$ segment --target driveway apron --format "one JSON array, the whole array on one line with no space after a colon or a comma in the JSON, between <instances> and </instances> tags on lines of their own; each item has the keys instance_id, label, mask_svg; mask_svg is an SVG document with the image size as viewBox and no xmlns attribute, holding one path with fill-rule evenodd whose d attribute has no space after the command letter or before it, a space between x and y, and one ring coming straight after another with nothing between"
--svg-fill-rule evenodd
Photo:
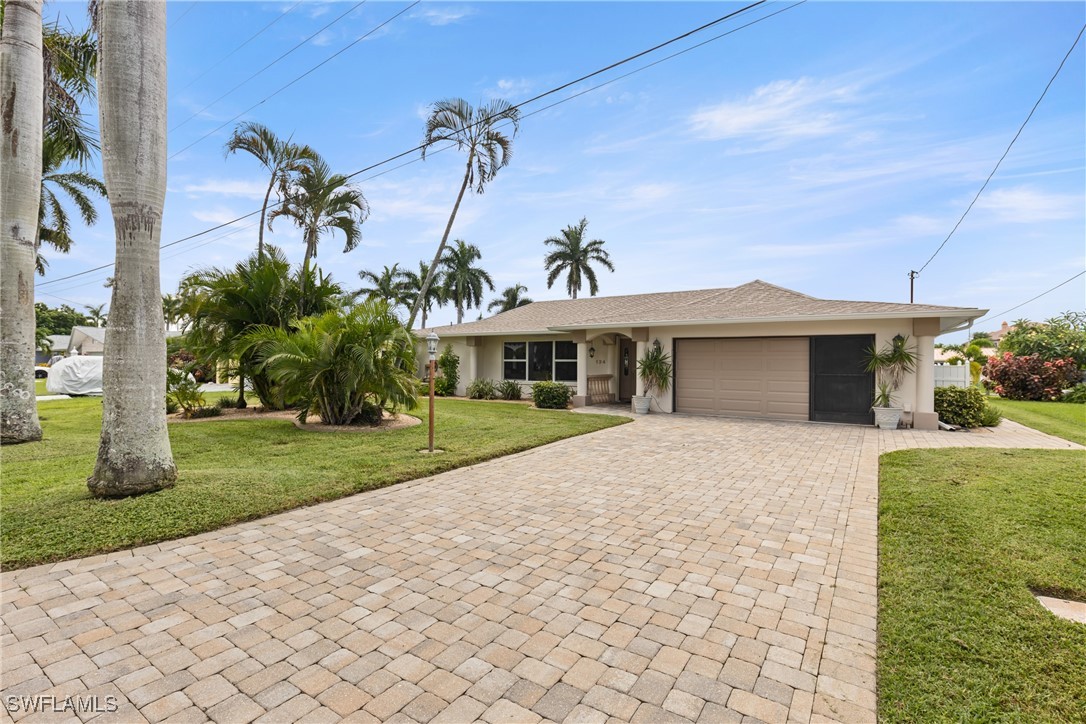
<instances>
[{"instance_id":1,"label":"driveway apron","mask_svg":"<svg viewBox=\"0 0 1086 724\"><path fill-rule=\"evenodd\" d=\"M1011 423L997 436L882 433L865 427L654 415L629 424L448 473L163 544L2 574L2 689L7 715L16 720L151 721L333 721L607 721L873 720L875 709L877 454L900 447L942 445L1073 447ZM9 703L38 695L98 710L56 713Z\"/></svg>"}]
</instances>

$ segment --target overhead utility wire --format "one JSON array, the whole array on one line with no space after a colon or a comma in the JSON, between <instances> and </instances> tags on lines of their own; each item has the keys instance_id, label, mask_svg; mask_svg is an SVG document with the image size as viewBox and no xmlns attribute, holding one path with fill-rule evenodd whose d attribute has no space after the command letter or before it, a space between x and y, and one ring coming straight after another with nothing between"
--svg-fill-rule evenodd
<instances>
[{"instance_id":1,"label":"overhead utility wire","mask_svg":"<svg viewBox=\"0 0 1086 724\"><path fill-rule=\"evenodd\" d=\"M178 93L186 90L212 70L216 68L285 17L302 4L302 0L298 0L293 6L282 12L275 18L227 54L214 63L206 69L184 86L173 92Z\"/></svg>"},{"instance_id":2,"label":"overhead utility wire","mask_svg":"<svg viewBox=\"0 0 1086 724\"><path fill-rule=\"evenodd\" d=\"M214 134L292 86L351 48L369 37L420 3L422 0L413 0L415 1L366 33L353 41L335 53L292 80L261 100L226 121L168 157L169 161Z\"/></svg>"},{"instance_id":3,"label":"overhead utility wire","mask_svg":"<svg viewBox=\"0 0 1086 724\"><path fill-rule=\"evenodd\" d=\"M1083 270L1062 282L1030 299L1015 306L996 314L990 314L982 319L972 324L976 324L991 319L1001 317L1006 314L1049 294L1057 289L1086 274L1086 270Z\"/></svg>"},{"instance_id":4,"label":"overhead utility wire","mask_svg":"<svg viewBox=\"0 0 1086 724\"><path fill-rule=\"evenodd\" d=\"M168 27L171 28L183 19L188 14L194 9L197 4L196 0L193 0L189 5L187 9L171 22L170 22Z\"/></svg>"},{"instance_id":5,"label":"overhead utility wire","mask_svg":"<svg viewBox=\"0 0 1086 724\"><path fill-rule=\"evenodd\" d=\"M910 273L910 279L914 278L925 269L944 247L962 223L993 177L1041 103L1072 53L1086 31L1086 25L1082 26L1074 42L1065 55L1039 97L991 172L948 235L920 269Z\"/></svg>"},{"instance_id":6,"label":"overhead utility wire","mask_svg":"<svg viewBox=\"0 0 1086 724\"><path fill-rule=\"evenodd\" d=\"M695 33L746 12L768 1L759 0L720 18L651 48L612 64L605 68L586 75L522 102L511 107L518 108L564 89L570 86L641 57L648 53L684 39ZM221 229L258 214L262 210L256 210L163 245L159 248L167 248ZM420 145L409 150L392 156L347 175L346 178L352 178L421 150L424 146ZM42 282L37 286L49 285L111 267L113 263L104 265L55 279ZM491 119L487 118L467 126L462 131Z\"/></svg>"},{"instance_id":7,"label":"overhead utility wire","mask_svg":"<svg viewBox=\"0 0 1086 724\"><path fill-rule=\"evenodd\" d=\"M172 133L232 93L269 69L327 29L344 18L366 2L368 0L361 0L339 16L301 41L297 44L235 86L182 121L168 131Z\"/></svg>"}]
</instances>

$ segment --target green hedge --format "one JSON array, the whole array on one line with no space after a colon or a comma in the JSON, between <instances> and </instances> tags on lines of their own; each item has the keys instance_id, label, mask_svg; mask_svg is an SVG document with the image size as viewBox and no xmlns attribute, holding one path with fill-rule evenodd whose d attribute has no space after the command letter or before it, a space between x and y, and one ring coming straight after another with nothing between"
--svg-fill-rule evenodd
<instances>
[{"instance_id":1,"label":"green hedge","mask_svg":"<svg viewBox=\"0 0 1086 724\"><path fill-rule=\"evenodd\" d=\"M934 388L934 406L940 420L950 424L971 428L999 424L999 415L988 406L984 394L976 387L965 388L949 386Z\"/></svg>"},{"instance_id":2,"label":"green hedge","mask_svg":"<svg viewBox=\"0 0 1086 724\"><path fill-rule=\"evenodd\" d=\"M564 384L550 381L539 381L532 386L532 398L536 407L546 409L566 409L572 396L572 390Z\"/></svg>"}]
</instances>

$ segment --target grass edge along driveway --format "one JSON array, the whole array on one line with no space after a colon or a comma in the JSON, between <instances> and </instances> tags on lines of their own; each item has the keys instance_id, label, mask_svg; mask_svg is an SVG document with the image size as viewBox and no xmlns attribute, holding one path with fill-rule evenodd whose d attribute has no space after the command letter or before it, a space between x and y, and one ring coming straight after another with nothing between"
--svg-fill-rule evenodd
<instances>
[{"instance_id":1,"label":"grass edge along driveway","mask_svg":"<svg viewBox=\"0 0 1086 724\"><path fill-rule=\"evenodd\" d=\"M885 454L880 460L878 666L879 719L884 722L977 720L1076 721L1086 717L1086 626L1057 618L1035 602L1031 588L1086 602L1086 488L1082 477L1086 452L1082 451L973 449L913 450Z\"/></svg>"},{"instance_id":2,"label":"grass edge along driveway","mask_svg":"<svg viewBox=\"0 0 1086 724\"><path fill-rule=\"evenodd\" d=\"M210 420L170 425L170 438L180 475L175 488L133 498L98 500L90 497L84 481L93 468L100 430L101 404L99 397L43 402L39 407L45 441L2 448L0 563L5 570L81 557L179 538L301 507L440 473L628 422L624 417L537 410L522 405L438 399L436 411L436 446L446 451L432 456L417 453L427 445L427 411L424 404L409 413L422 419L424 424L397 430L360 433L307 432L296 429L289 420Z\"/></svg>"},{"instance_id":3,"label":"grass edge along driveway","mask_svg":"<svg viewBox=\"0 0 1086 724\"><path fill-rule=\"evenodd\" d=\"M1065 402L1037 401L1016 401L992 397L989 401L1004 417L1047 434L1063 438L1086 446L1086 404Z\"/></svg>"}]
</instances>

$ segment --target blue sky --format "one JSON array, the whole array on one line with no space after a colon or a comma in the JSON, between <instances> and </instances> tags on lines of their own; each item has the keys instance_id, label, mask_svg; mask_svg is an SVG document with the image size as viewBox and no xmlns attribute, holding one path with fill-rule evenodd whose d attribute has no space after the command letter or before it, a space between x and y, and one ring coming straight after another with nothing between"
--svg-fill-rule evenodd
<instances>
[{"instance_id":1,"label":"blue sky","mask_svg":"<svg viewBox=\"0 0 1086 724\"><path fill-rule=\"evenodd\" d=\"M1086 20L1083 3L939 3L810 2L526 119L514 141L513 158L481 196L466 197L452 235L478 245L498 288L522 282L536 300L563 298L563 284L546 289L542 241L584 216L591 238L605 239L617 272L601 272L601 295L731 286L758 278L818 297L908 302L908 270L919 269L945 238L1004 150ZM735 3L423 3L410 9L302 80L242 116L318 149L338 172L351 173L419 144L428 103L456 95L477 104L497 96L516 103L739 8ZM404 9L409 2L366 2L269 69L216 102L219 97L355 3L169 2L170 151L163 242L172 241L259 208L266 179L254 158L224 155L222 149L232 125L199 139ZM959 230L917 280L917 302L982 307L999 313L1067 279L1086 266L1086 53L1080 43L1012 151ZM339 282L357 288L359 270L431 259L461 180L463 157L451 150L394 170L399 161L358 177L372 210L361 247L345 256L339 237L322 240L317 261ZM246 222L162 251L163 291L171 291L186 272L199 266L231 264L256 248L255 222ZM78 232L71 255L51 255L48 281L113 260L112 226L104 202L102 223ZM49 304L108 302L104 271L40 287L37 298ZM791 3L769 3L748 15L524 109L525 114ZM1086 276L1005 316L1039 319L1086 306ZM304 252L299 233L283 221L265 236L299 262ZM83 3L49 3L46 16L84 25ZM278 16L280 20L219 65L213 65ZM432 315L438 324L456 319L448 307Z\"/></svg>"}]
</instances>

